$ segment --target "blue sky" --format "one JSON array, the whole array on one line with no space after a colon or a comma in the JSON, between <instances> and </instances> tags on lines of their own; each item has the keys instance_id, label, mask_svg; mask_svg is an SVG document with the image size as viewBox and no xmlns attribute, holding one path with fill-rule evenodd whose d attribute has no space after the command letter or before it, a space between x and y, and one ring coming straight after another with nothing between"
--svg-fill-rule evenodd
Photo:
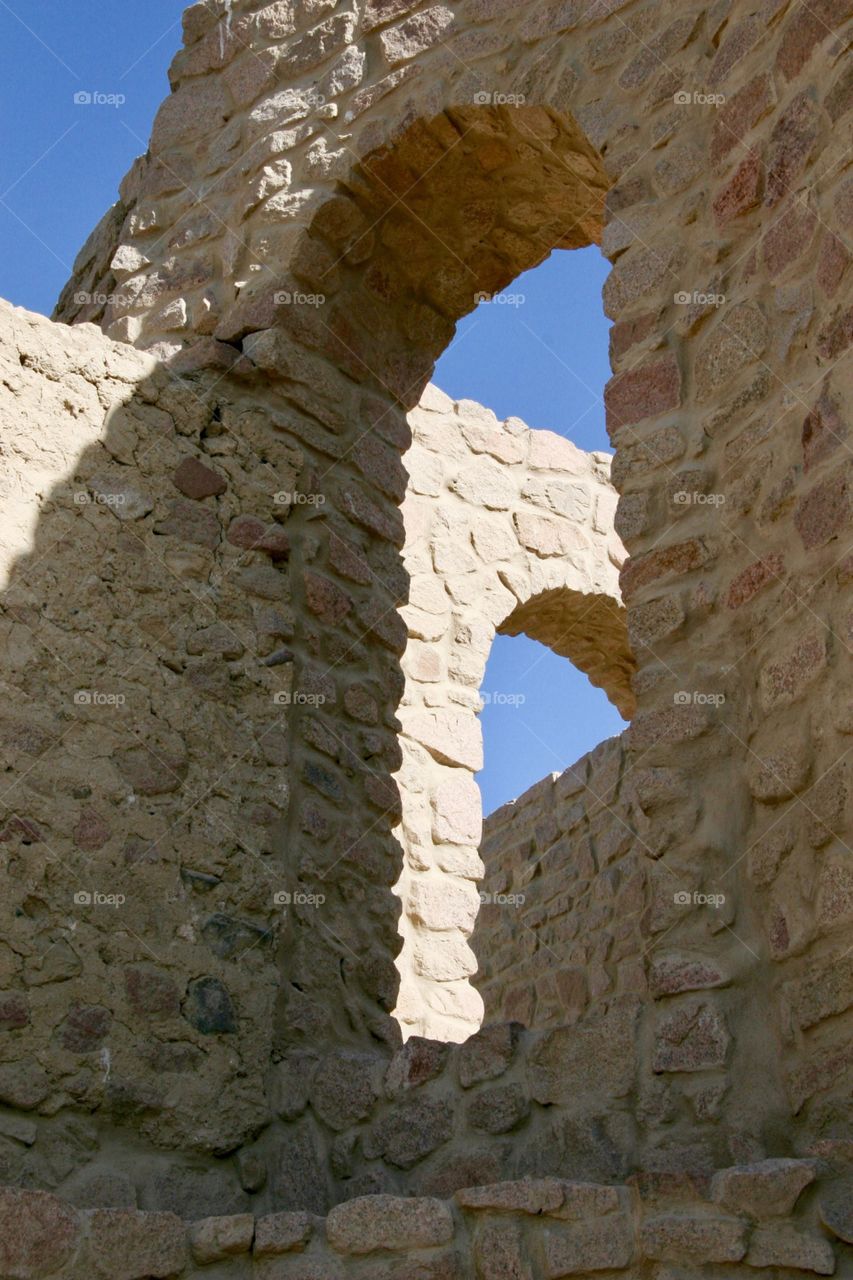
<instances>
[{"instance_id":1,"label":"blue sky","mask_svg":"<svg viewBox=\"0 0 853 1280\"><path fill-rule=\"evenodd\" d=\"M117 196L117 185L136 156L145 151L155 112L169 90L166 70L181 41L182 0L0 0L0 47L3 51L4 74L0 83L0 108L4 125L0 162L0 295L18 305L49 314L84 239ZM120 106L74 104L77 92L122 96L127 100Z\"/></svg>"},{"instance_id":2,"label":"blue sky","mask_svg":"<svg viewBox=\"0 0 853 1280\"><path fill-rule=\"evenodd\" d=\"M518 278L505 292L522 300L516 305L494 303L482 304L459 324L455 341L438 363L433 380L454 398L470 397L489 406L502 418L516 414L532 427L549 429L567 436L585 450L610 449L604 423L603 388L610 375L608 356L609 323L602 310L601 292L609 267L596 246L581 251L555 251L545 263ZM622 731L625 723L606 697L566 660L526 637L496 637L483 684L484 693L505 695L485 705L482 715L486 767L479 776L485 814L518 795L549 772L562 770L604 739Z\"/></svg>"},{"instance_id":3,"label":"blue sky","mask_svg":"<svg viewBox=\"0 0 853 1280\"><path fill-rule=\"evenodd\" d=\"M146 145L155 112L168 91L167 68L180 43L183 0L0 0L0 45L5 53L0 105L6 126L0 157L0 297L49 315L85 238L115 198L119 181ZM520 305L483 304L460 324L456 340L436 368L435 381L452 396L478 399L503 417L516 414L532 426L564 433L584 449L607 449L601 394L610 372L607 357L608 324L601 308L601 290L608 266L596 248L571 252L556 251L542 266L522 276L505 292L524 296ZM486 767L479 777L487 813L551 771L560 770L624 725L616 710L568 662L526 638L497 637L483 687L486 692L517 695L520 703L494 702L483 711ZM74 103L80 92L124 99L118 105Z\"/></svg>"}]
</instances>

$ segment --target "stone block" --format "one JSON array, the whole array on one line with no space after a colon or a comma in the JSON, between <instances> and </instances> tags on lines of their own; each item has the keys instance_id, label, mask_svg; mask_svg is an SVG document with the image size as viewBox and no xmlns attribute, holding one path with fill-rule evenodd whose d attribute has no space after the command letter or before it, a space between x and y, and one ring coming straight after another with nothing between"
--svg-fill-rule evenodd
<instances>
[{"instance_id":1,"label":"stone block","mask_svg":"<svg viewBox=\"0 0 853 1280\"><path fill-rule=\"evenodd\" d=\"M188 1262L187 1233L184 1223L173 1213L146 1213L128 1210L104 1209L88 1213L87 1260L90 1275L105 1280L169 1280L180 1275Z\"/></svg>"},{"instance_id":2,"label":"stone block","mask_svg":"<svg viewBox=\"0 0 853 1280\"><path fill-rule=\"evenodd\" d=\"M449 1140L453 1132L453 1111L451 1103L438 1099L423 1099L405 1103L381 1118L363 1138L364 1155L370 1160L380 1155L389 1163L401 1169L409 1169Z\"/></svg>"},{"instance_id":3,"label":"stone block","mask_svg":"<svg viewBox=\"0 0 853 1280\"><path fill-rule=\"evenodd\" d=\"M559 1028L546 1034L530 1051L529 1076L531 1097L540 1104L579 1107L598 1096L616 1098L625 1096L633 1086L636 1067L635 1006L614 1007L606 1014L591 1015L572 1027Z\"/></svg>"},{"instance_id":4,"label":"stone block","mask_svg":"<svg viewBox=\"0 0 853 1280\"><path fill-rule=\"evenodd\" d=\"M545 1274L549 1280L581 1273L590 1273L623 1269L630 1264L634 1253L634 1228L630 1217L613 1216L602 1219L593 1219L570 1226L545 1228L544 1235Z\"/></svg>"},{"instance_id":5,"label":"stone block","mask_svg":"<svg viewBox=\"0 0 853 1280\"><path fill-rule=\"evenodd\" d=\"M469 1210L517 1212L535 1215L552 1212L564 1203L564 1190L560 1180L553 1178L540 1179L526 1178L516 1181L506 1181L484 1186L466 1188L456 1192L454 1198L461 1208Z\"/></svg>"},{"instance_id":6,"label":"stone block","mask_svg":"<svg viewBox=\"0 0 853 1280\"><path fill-rule=\"evenodd\" d=\"M712 1198L725 1209L757 1218L787 1216L792 1213L797 1200L805 1187L815 1180L816 1172L813 1162L784 1158L774 1158L748 1165L734 1166L714 1174L711 1189Z\"/></svg>"},{"instance_id":7,"label":"stone block","mask_svg":"<svg viewBox=\"0 0 853 1280\"><path fill-rule=\"evenodd\" d=\"M674 1213L656 1216L645 1220L640 1231L639 1246L642 1256L655 1260L697 1264L735 1262L743 1258L747 1249L748 1226L745 1221L732 1217L695 1216Z\"/></svg>"},{"instance_id":8,"label":"stone block","mask_svg":"<svg viewBox=\"0 0 853 1280\"><path fill-rule=\"evenodd\" d=\"M9 1280L40 1280L44 1276L58 1275L62 1269L70 1268L80 1238L81 1216L57 1198L42 1191L26 1191L5 1187L0 1189L0 1273Z\"/></svg>"},{"instance_id":9,"label":"stone block","mask_svg":"<svg viewBox=\"0 0 853 1280\"><path fill-rule=\"evenodd\" d=\"M819 1236L800 1232L788 1224L778 1224L759 1226L752 1235L746 1258L747 1265L757 1268L774 1267L790 1268L821 1275L833 1275L837 1266L833 1249L827 1240Z\"/></svg>"},{"instance_id":10,"label":"stone block","mask_svg":"<svg viewBox=\"0 0 853 1280\"><path fill-rule=\"evenodd\" d=\"M322 1060L313 1077L310 1094L311 1103L316 1113L329 1127L339 1133L369 1116L377 1099L377 1092L373 1080L380 1062L368 1055L350 1052L330 1055Z\"/></svg>"},{"instance_id":11,"label":"stone block","mask_svg":"<svg viewBox=\"0 0 853 1280\"><path fill-rule=\"evenodd\" d=\"M661 1017L656 1031L653 1067L654 1072L693 1072L722 1067L725 1063L730 1038L723 1016L711 1005L692 1001Z\"/></svg>"},{"instance_id":12,"label":"stone block","mask_svg":"<svg viewBox=\"0 0 853 1280\"><path fill-rule=\"evenodd\" d=\"M471 1102L467 1110L469 1124L476 1130L493 1134L507 1133L522 1123L529 1113L530 1103L522 1087L516 1083L481 1090Z\"/></svg>"},{"instance_id":13,"label":"stone block","mask_svg":"<svg viewBox=\"0 0 853 1280\"><path fill-rule=\"evenodd\" d=\"M613 439L621 429L679 407L681 403L681 376L675 356L668 355L648 362L612 378L605 389L605 402L608 432Z\"/></svg>"},{"instance_id":14,"label":"stone block","mask_svg":"<svg viewBox=\"0 0 853 1280\"><path fill-rule=\"evenodd\" d=\"M526 1257L521 1227L515 1221L486 1221L478 1227L473 1244L473 1257L478 1280L533 1280L534 1275L530 1261Z\"/></svg>"},{"instance_id":15,"label":"stone block","mask_svg":"<svg viewBox=\"0 0 853 1280\"><path fill-rule=\"evenodd\" d=\"M486 1026L467 1039L458 1051L457 1066L459 1081L463 1088L469 1088L474 1084L499 1078L510 1068L519 1042L521 1029L518 1024L507 1022Z\"/></svg>"},{"instance_id":16,"label":"stone block","mask_svg":"<svg viewBox=\"0 0 853 1280\"><path fill-rule=\"evenodd\" d=\"M202 1219L191 1224L189 1230L190 1245L194 1261L201 1265L217 1262L250 1251L254 1237L255 1223L253 1214L240 1214Z\"/></svg>"},{"instance_id":17,"label":"stone block","mask_svg":"<svg viewBox=\"0 0 853 1280\"><path fill-rule=\"evenodd\" d=\"M432 1247L450 1242L454 1233L453 1220L448 1206L439 1200L428 1198L401 1198L387 1195L361 1197L333 1207L327 1219L326 1232L330 1245L340 1253L361 1255L378 1250L412 1250Z\"/></svg>"},{"instance_id":18,"label":"stone block","mask_svg":"<svg viewBox=\"0 0 853 1280\"><path fill-rule=\"evenodd\" d=\"M313 1229L310 1216L306 1211L272 1213L258 1218L255 1227L253 1254L254 1258L265 1258L304 1250L312 1234Z\"/></svg>"}]
</instances>

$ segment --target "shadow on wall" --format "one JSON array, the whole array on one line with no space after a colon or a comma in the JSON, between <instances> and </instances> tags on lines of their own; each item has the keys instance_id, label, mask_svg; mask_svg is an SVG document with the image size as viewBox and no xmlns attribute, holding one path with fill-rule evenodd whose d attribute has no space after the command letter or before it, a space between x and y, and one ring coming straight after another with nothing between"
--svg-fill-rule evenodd
<instances>
[{"instance_id":1,"label":"shadow on wall","mask_svg":"<svg viewBox=\"0 0 853 1280\"><path fill-rule=\"evenodd\" d=\"M268 1089L268 1067L291 1047L375 1035L393 1046L398 906L390 891L401 857L390 833L386 791L354 831L344 797L344 779L369 790L395 766L394 691L402 687L390 627L407 587L398 552L385 542L365 553L351 537L330 553L366 586L349 597L310 567L322 531L335 538L323 469L305 456L290 404L243 359L230 374L171 371L89 329L68 329L4 306L2 417L7 456L0 481L13 522L4 522L2 750L0 1024L0 1099L17 1107L52 1103L135 1125L156 1145L216 1153L246 1143L275 1117ZM24 1150L3 1178L53 1186L37 1152ZM384 646L371 632L369 609L386 616ZM373 574L395 587L385 600ZM337 622L333 650L320 639Z\"/></svg>"},{"instance_id":2,"label":"shadow on wall","mask_svg":"<svg viewBox=\"0 0 853 1280\"><path fill-rule=\"evenodd\" d=\"M42 405L28 409L46 493L31 552L13 564L4 597L7 690L0 728L9 787L5 794L3 995L5 1099L47 1099L134 1126L155 1145L212 1153L234 1150L274 1120L266 1068L307 1045L395 1045L399 903L390 890L400 871L397 720L406 632L398 611L409 595L399 510L407 479L399 458L411 439L405 421L458 317L554 247L586 243L597 235L607 180L599 161L572 123L534 109L463 111L412 126L393 151L370 158L346 195L321 206L293 273L302 286L326 288L327 310L287 305L280 290L237 306L226 341L203 340L167 370L92 333L26 324L8 355L16 431L29 395L39 401L43 379L56 391L54 444L40 446ZM405 209L393 195L412 189Z\"/></svg>"}]
</instances>

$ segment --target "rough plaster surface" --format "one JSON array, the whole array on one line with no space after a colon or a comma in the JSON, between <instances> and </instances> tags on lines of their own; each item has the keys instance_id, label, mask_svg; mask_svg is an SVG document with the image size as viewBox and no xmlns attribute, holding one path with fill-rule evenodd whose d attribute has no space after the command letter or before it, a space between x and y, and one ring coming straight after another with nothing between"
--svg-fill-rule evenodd
<instances>
[{"instance_id":1,"label":"rough plaster surface","mask_svg":"<svg viewBox=\"0 0 853 1280\"><path fill-rule=\"evenodd\" d=\"M59 451L56 486L36 527L37 555L11 567L9 674L6 768L18 778L5 829L8 916L0 1001L4 1177L85 1204L181 1210L181 1217L301 1209L319 1214L360 1192L435 1196L530 1173L667 1189L697 1210L674 1222L669 1202L641 1230L642 1264L598 1253L593 1231L544 1258L512 1260L512 1229L460 1252L461 1275L565 1275L599 1266L657 1278L760 1270L850 1274L851 919L849 780L850 366L849 1L644 5L637 0L340 5L210 1L189 9L171 95L115 206L82 252L58 317L96 322L164 362L126 394L136 416L76 467L82 485L115 460L135 490L135 538L104 501L75 506ZM606 391L628 634L637 663L635 715L619 746L588 761L587 783L618 758L618 804L646 870L627 928L641 930L640 965L623 967L612 897L624 887L585 797L588 887L548 934L549 886L532 884L531 955L550 945L564 970L596 900L609 944L587 963L598 997L573 1023L533 965L524 974L531 1028L498 1023L457 1048L415 1038L398 1049L399 799L408 577L403 560L408 422L458 318L557 247L599 242L614 266L605 288L614 375ZM776 1219L746 1240L738 1191L692 1195L732 1165L792 1158L818 1161L828 1192L808 1198L809 1228L834 1255L780 1226L794 1201L770 1196ZM140 750L122 777L115 719L90 726L67 690L97 688L119 649L138 664ZM96 870L121 885L129 835L136 917L64 917L65 905ZM495 817L495 875L526 875L531 849L502 814ZM285 742L269 760L258 741L282 712L271 693L290 689ZM576 817L559 803L537 849L575 838ZM340 1264L284 1255L282 1275L336 1274ZM378 1249L358 1265L371 1275L402 1270ZM225 491L193 467L173 480L186 455L228 478ZM29 373L13 345L4 394ZM97 434L109 404L83 388ZM241 640L207 635L211 609ZM468 1088L481 1095L516 1085L467 1114ZM246 751L246 766L223 785L221 767ZM429 1276L456 1266L426 1257L413 1263ZM167 739L151 761L152 716ZM276 491L307 499L281 512ZM192 617L176 581L196 590ZM169 1258L137 1272L169 1274Z\"/></svg>"}]
</instances>

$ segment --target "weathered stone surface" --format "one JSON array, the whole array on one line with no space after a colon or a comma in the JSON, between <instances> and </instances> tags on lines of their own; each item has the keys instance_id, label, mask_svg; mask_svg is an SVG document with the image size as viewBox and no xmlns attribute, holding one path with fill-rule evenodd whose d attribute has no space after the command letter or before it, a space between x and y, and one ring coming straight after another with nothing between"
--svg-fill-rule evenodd
<instances>
[{"instance_id":1,"label":"weathered stone surface","mask_svg":"<svg viewBox=\"0 0 853 1280\"><path fill-rule=\"evenodd\" d=\"M479 1082L497 1079L507 1071L511 1064L518 1044L521 1028L511 1023L499 1023L484 1028L466 1041L459 1051L457 1067L460 1085L466 1089Z\"/></svg>"},{"instance_id":2,"label":"weathered stone surface","mask_svg":"<svg viewBox=\"0 0 853 1280\"><path fill-rule=\"evenodd\" d=\"M312 1234L313 1229L310 1216L307 1212L280 1212L259 1217L256 1222L253 1249L253 1255L257 1258L276 1256L291 1252L303 1252Z\"/></svg>"},{"instance_id":3,"label":"weathered stone surface","mask_svg":"<svg viewBox=\"0 0 853 1280\"><path fill-rule=\"evenodd\" d=\"M657 957L652 964L649 981L650 989L654 995L673 995L684 991L697 990L716 987L726 983L727 977L719 966L698 956L694 957L675 954Z\"/></svg>"},{"instance_id":4,"label":"weathered stone surface","mask_svg":"<svg viewBox=\"0 0 853 1280\"><path fill-rule=\"evenodd\" d=\"M189 1236L193 1260L202 1265L219 1261L247 1252L251 1249L255 1230L255 1221L252 1214L241 1214L227 1217L213 1217L197 1221L190 1226Z\"/></svg>"},{"instance_id":5,"label":"weathered stone surface","mask_svg":"<svg viewBox=\"0 0 853 1280\"><path fill-rule=\"evenodd\" d=\"M155 533L176 538L180 541L209 548L217 547L221 534L221 529L216 514L207 508L185 499L176 499L168 504L169 514L166 518L159 520L155 526Z\"/></svg>"},{"instance_id":6,"label":"weathered stone surface","mask_svg":"<svg viewBox=\"0 0 853 1280\"><path fill-rule=\"evenodd\" d=\"M841 1140L849 1094L843 930L852 912L844 741L853 724L843 685L851 581L844 355L852 337L844 238L853 223L853 191L842 149L851 84L843 41L850 0L699 6L696 13L620 0L522 6L487 0L452 6L371 3L366 16L322 0L216 0L190 11L171 96L116 205L84 248L58 310L63 327L1 309L4 684L0 742L14 809L2 818L2 1063L33 1065L34 1089L10 1088L38 1117L9 1117L0 1140L0 1178L72 1187L87 1164L145 1162L238 1169L275 1204L322 1211L344 1193L454 1187L467 1166L492 1179L527 1168L619 1181L641 1164L659 1192L728 1161ZM405 421L456 324L485 294L494 317L518 278L552 249L603 242L615 265L605 290L617 370L607 398L631 559L621 584L635 616L633 655L626 641L610 460L430 391ZM478 855L471 784L481 760L475 715L494 632L530 635L569 659L634 719L628 735L493 816ZM345 1053L390 1056L403 1033L464 1042L482 1015L515 1018L528 1025L506 1069L457 1097L457 1067L406 1066L395 1097L370 1102L339 1077L265 1101L297 1044L315 1047L318 1064ZM495 1111L517 1136L468 1144L452 1127ZM123 709L69 701L121 672ZM376 1125L396 1156L413 1133L424 1163L410 1176L374 1145ZM284 1271L335 1271L320 1234ZM452 1132L436 1111L380 1130L403 1097L450 1113ZM172 480L187 453L228 482L189 478L183 492ZM120 890L121 910L73 900L78 885ZM644 1012L625 1035L600 1032L629 1000ZM310 666L327 678L322 709L301 701ZM541 1269L540 1223L524 1221L519 1244ZM507 1229L482 1265L516 1267ZM412 437L422 463L406 493L400 457ZM758 844L775 822L791 824L785 848ZM221 994L193 1011L194 984L211 979ZM683 1217L710 1218L716 1210L685 1193ZM327 892L322 911L295 898L308 883ZM185 1204L180 1184L143 1176L140 1204L156 1182ZM485 865L481 932L467 945ZM540 1101L527 1133L528 1069ZM720 910L702 900L726 876ZM457 772L468 798L439 790Z\"/></svg>"},{"instance_id":7,"label":"weathered stone surface","mask_svg":"<svg viewBox=\"0 0 853 1280\"><path fill-rule=\"evenodd\" d=\"M469 774L456 771L456 776L451 776L439 784L433 796L433 834L437 841L465 845L477 845L480 840L482 825L482 812L479 788Z\"/></svg>"},{"instance_id":8,"label":"weathered stone surface","mask_svg":"<svg viewBox=\"0 0 853 1280\"><path fill-rule=\"evenodd\" d=\"M540 1215L560 1208L564 1200L564 1188L558 1179L526 1179L518 1181L503 1182L481 1187L466 1188L455 1193L454 1199L463 1209L478 1210L495 1210Z\"/></svg>"},{"instance_id":9,"label":"weathered stone surface","mask_svg":"<svg viewBox=\"0 0 853 1280\"><path fill-rule=\"evenodd\" d=\"M406 1043L392 1058L385 1079L385 1090L389 1097L395 1098L440 1075L445 1068L450 1047L419 1037L412 1037Z\"/></svg>"},{"instance_id":10,"label":"weathered stone surface","mask_svg":"<svg viewBox=\"0 0 853 1280\"><path fill-rule=\"evenodd\" d=\"M646 1219L640 1230L639 1246L642 1256L656 1260L691 1263L720 1262L735 1262L744 1257L747 1248L748 1224L736 1218L708 1216L704 1217L674 1214L667 1214Z\"/></svg>"},{"instance_id":11,"label":"weathered stone surface","mask_svg":"<svg viewBox=\"0 0 853 1280\"><path fill-rule=\"evenodd\" d=\"M511 1084L484 1089L479 1092L470 1104L467 1111L469 1124L477 1130L493 1134L499 1134L509 1132L523 1122L530 1110L530 1105L524 1090L520 1085Z\"/></svg>"},{"instance_id":12,"label":"weathered stone surface","mask_svg":"<svg viewBox=\"0 0 853 1280\"><path fill-rule=\"evenodd\" d=\"M712 1184L712 1198L729 1212L745 1214L758 1218L787 1216L792 1213L799 1195L815 1178L815 1167L811 1162L784 1158L775 1158L748 1165L731 1167L715 1175Z\"/></svg>"},{"instance_id":13,"label":"weathered stone surface","mask_svg":"<svg viewBox=\"0 0 853 1280\"><path fill-rule=\"evenodd\" d=\"M443 1244L453 1239L453 1221L447 1205L435 1199L421 1198L403 1199L391 1196L381 1195L356 1198L332 1209L327 1220L327 1236L332 1247L344 1254L364 1254L379 1250L419 1249Z\"/></svg>"},{"instance_id":14,"label":"weathered stone surface","mask_svg":"<svg viewBox=\"0 0 853 1280\"><path fill-rule=\"evenodd\" d=\"M853 1199L850 1180L841 1178L832 1182L829 1186L822 1190L818 1199L818 1205L821 1221L835 1236L849 1244L853 1244Z\"/></svg>"},{"instance_id":15,"label":"weathered stone surface","mask_svg":"<svg viewBox=\"0 0 853 1280\"><path fill-rule=\"evenodd\" d=\"M35 1280L59 1273L62 1268L70 1266L80 1237L81 1223L80 1216L56 1198L41 1191L24 1191L5 1187L0 1190L0 1270L11 1280Z\"/></svg>"},{"instance_id":16,"label":"weathered stone surface","mask_svg":"<svg viewBox=\"0 0 853 1280\"><path fill-rule=\"evenodd\" d=\"M634 1252L634 1228L630 1218L615 1216L571 1226L549 1227L544 1233L545 1273L549 1278L561 1277L581 1272L594 1272L624 1268L631 1262Z\"/></svg>"},{"instance_id":17,"label":"weathered stone surface","mask_svg":"<svg viewBox=\"0 0 853 1280\"><path fill-rule=\"evenodd\" d=\"M540 1104L563 1105L603 1091L614 1097L624 1096L632 1087L635 1070L635 1008L627 1006L587 1020L575 1027L558 1029L545 1036L533 1051L530 1061L530 1080L531 1096Z\"/></svg>"},{"instance_id":18,"label":"weathered stone surface","mask_svg":"<svg viewBox=\"0 0 853 1280\"><path fill-rule=\"evenodd\" d=\"M211 496L218 496L227 490L227 482L223 476L194 457L187 457L179 465L173 475L173 483L186 497L199 500Z\"/></svg>"},{"instance_id":19,"label":"weathered stone surface","mask_svg":"<svg viewBox=\"0 0 853 1280\"><path fill-rule=\"evenodd\" d=\"M748 1265L758 1268L775 1266L792 1268L821 1275L834 1275L836 1267L835 1255L829 1242L820 1236L800 1232L785 1224L759 1226L752 1235L746 1259Z\"/></svg>"},{"instance_id":20,"label":"weathered stone surface","mask_svg":"<svg viewBox=\"0 0 853 1280\"><path fill-rule=\"evenodd\" d=\"M180 1274L188 1261L185 1225L172 1213L144 1213L114 1209L94 1210L88 1217L87 1262L90 1269L89 1274L109 1280L146 1280L150 1277L160 1280Z\"/></svg>"},{"instance_id":21,"label":"weathered stone surface","mask_svg":"<svg viewBox=\"0 0 853 1280\"><path fill-rule=\"evenodd\" d=\"M182 1004L182 1012L187 1021L203 1035L232 1034L237 1032L237 1022L233 1004L227 989L219 979L209 976L193 980L188 986L186 995Z\"/></svg>"},{"instance_id":22,"label":"weathered stone surface","mask_svg":"<svg viewBox=\"0 0 853 1280\"><path fill-rule=\"evenodd\" d=\"M724 1065L730 1038L721 1014L713 1006L697 1002L691 1002L663 1016L658 1025L653 1063L655 1072L672 1071L699 1071Z\"/></svg>"},{"instance_id":23,"label":"weathered stone surface","mask_svg":"<svg viewBox=\"0 0 853 1280\"><path fill-rule=\"evenodd\" d=\"M533 1273L530 1262L526 1257L521 1232L517 1223L508 1221L490 1221L482 1224L477 1230L474 1239L473 1256L478 1276L483 1280L532 1280Z\"/></svg>"},{"instance_id":24,"label":"weathered stone surface","mask_svg":"<svg viewBox=\"0 0 853 1280\"><path fill-rule=\"evenodd\" d=\"M679 406L681 402L681 377L675 357L668 356L644 364L633 370L615 376L605 389L605 404L607 412L607 428L613 440L622 428L664 413Z\"/></svg>"},{"instance_id":25,"label":"weathered stone surface","mask_svg":"<svg viewBox=\"0 0 853 1280\"><path fill-rule=\"evenodd\" d=\"M422 1100L403 1104L378 1121L365 1140L365 1154L370 1158L381 1154L388 1163L407 1170L448 1141L453 1131L453 1113L451 1107L444 1101Z\"/></svg>"},{"instance_id":26,"label":"weathered stone surface","mask_svg":"<svg viewBox=\"0 0 853 1280\"><path fill-rule=\"evenodd\" d=\"M375 1060L367 1055L351 1053L334 1055L323 1060L314 1075L310 1094L312 1106L323 1121L336 1131L347 1129L370 1114L377 1096L372 1079L377 1065Z\"/></svg>"}]
</instances>

